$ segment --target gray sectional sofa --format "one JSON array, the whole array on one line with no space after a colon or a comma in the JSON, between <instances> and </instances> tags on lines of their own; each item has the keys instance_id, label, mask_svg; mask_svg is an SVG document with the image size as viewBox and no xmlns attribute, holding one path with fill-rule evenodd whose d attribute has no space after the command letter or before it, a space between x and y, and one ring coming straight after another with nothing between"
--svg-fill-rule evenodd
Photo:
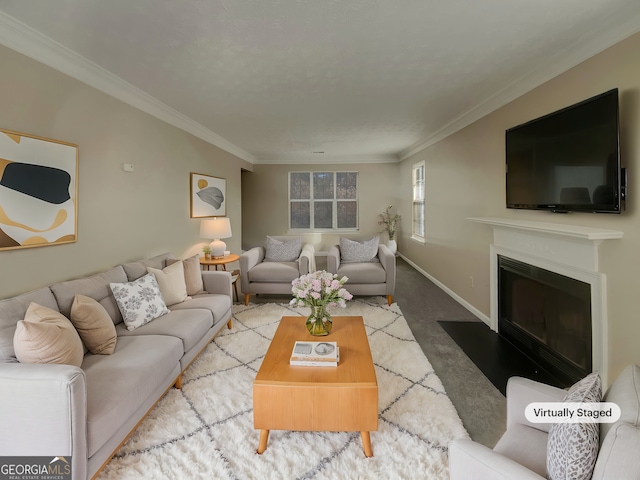
<instances>
[{"instance_id":1,"label":"gray sectional sofa","mask_svg":"<svg viewBox=\"0 0 640 480\"><path fill-rule=\"evenodd\" d=\"M148 259L121 265L88 277L63 282L0 301L0 456L60 456L71 457L73 479L91 478L99 472L148 412L173 385L180 389L182 373L225 324L231 329L232 290L231 275L227 272L201 272L205 292L169 308L171 312L131 331L124 327L122 316L109 287L110 283L130 282L146 274L148 267L163 269L171 255L165 254ZM18 363L13 348L13 338L17 322L23 319L31 302L56 310L68 317L76 293L96 299L108 312L116 327L117 339L115 351L110 355L85 354L80 368L71 365Z\"/></svg>"}]
</instances>

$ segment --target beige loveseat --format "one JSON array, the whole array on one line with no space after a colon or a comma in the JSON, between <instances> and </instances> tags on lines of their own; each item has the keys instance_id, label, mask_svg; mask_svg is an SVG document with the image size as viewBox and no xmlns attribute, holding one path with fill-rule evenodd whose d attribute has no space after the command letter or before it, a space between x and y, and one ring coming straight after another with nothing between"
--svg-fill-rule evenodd
<instances>
[{"instance_id":1,"label":"beige loveseat","mask_svg":"<svg viewBox=\"0 0 640 480\"><path fill-rule=\"evenodd\" d=\"M484 480L488 479L543 480L547 478L547 464L548 434L551 424L529 422L525 415L525 409L531 402L562 402L568 391L527 379L514 377L509 380L507 387L507 430L492 450L470 440L456 440L449 445L449 463L451 480ZM608 389L602 401L616 403L620 408L622 417L615 423L599 423L599 445L592 480L635 480L640 478L640 370L640 365L629 365ZM585 437L566 438L566 444L576 447L585 442ZM588 454L588 448L583 447L584 455Z\"/></svg>"},{"instance_id":2,"label":"beige loveseat","mask_svg":"<svg viewBox=\"0 0 640 480\"><path fill-rule=\"evenodd\" d=\"M0 456L71 456L73 480L90 478L100 471L147 413L172 386L181 387L181 374L225 324L231 326L232 286L229 272L201 272L205 292L170 307L170 312L133 330L125 328L123 318L110 288L110 283L127 283L147 274L147 267L163 269L172 255L166 254L145 260L124 264L88 277L63 282L0 301ZM25 313L32 302L62 313L68 318L76 294L92 298L102 305L113 321L117 335L115 349L111 355L85 353L81 366L54 364L19 363L15 355L13 341L17 323L25 317Z\"/></svg>"}]
</instances>

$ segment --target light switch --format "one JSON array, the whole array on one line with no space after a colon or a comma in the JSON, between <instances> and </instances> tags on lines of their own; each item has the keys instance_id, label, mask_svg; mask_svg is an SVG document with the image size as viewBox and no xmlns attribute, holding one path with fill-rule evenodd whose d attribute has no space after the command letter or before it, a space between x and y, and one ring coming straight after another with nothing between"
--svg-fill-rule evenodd
<instances>
[{"instance_id":1,"label":"light switch","mask_svg":"<svg viewBox=\"0 0 640 480\"><path fill-rule=\"evenodd\" d=\"M133 164L125 163L123 165L123 170L126 172L134 172L134 166Z\"/></svg>"}]
</instances>

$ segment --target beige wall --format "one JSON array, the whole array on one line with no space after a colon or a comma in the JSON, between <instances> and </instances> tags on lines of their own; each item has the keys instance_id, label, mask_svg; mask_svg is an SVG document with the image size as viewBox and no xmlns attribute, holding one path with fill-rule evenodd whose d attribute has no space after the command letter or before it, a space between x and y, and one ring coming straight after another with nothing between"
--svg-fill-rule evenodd
<instances>
[{"instance_id":1,"label":"beige wall","mask_svg":"<svg viewBox=\"0 0 640 480\"><path fill-rule=\"evenodd\" d=\"M637 269L640 264L640 224L637 207L640 147L640 57L640 33L620 43L550 81L477 122L404 161L401 166L401 180L403 224L398 249L412 261L485 315L489 317L489 248L491 234L490 227L466 221L469 216L493 216L598 227L624 231L624 239L605 241L600 248L601 271L607 275L609 338L609 378L613 378L630 362L640 363L640 298L637 279ZM623 165L628 166L629 192L625 213L621 215L571 214L562 215L543 212L506 210L505 205L504 132L508 128L616 87L620 90L621 126L621 150ZM411 198L410 193L412 164L421 160L426 161L426 220L427 242L422 246L410 239ZM474 276L474 287L471 286L470 276Z\"/></svg>"},{"instance_id":2,"label":"beige wall","mask_svg":"<svg viewBox=\"0 0 640 480\"><path fill-rule=\"evenodd\" d=\"M266 235L288 235L288 171L359 171L358 179L359 194L359 232L345 232L344 236L355 239L367 239L379 234L380 227L377 223L379 214L389 205L398 205L400 193L397 187L398 163L385 163L381 164L291 165L256 164L252 172L242 172L243 232L243 248L247 249L255 246L264 245ZM304 234L305 241L312 243L317 252L326 252L331 245L339 241L340 234L324 233ZM386 241L386 236L382 235L380 239Z\"/></svg>"},{"instance_id":3,"label":"beige wall","mask_svg":"<svg viewBox=\"0 0 640 480\"><path fill-rule=\"evenodd\" d=\"M0 299L58 281L85 275L127 261L168 251L179 257L199 253L204 241L199 238L199 220L189 218L189 172L196 172L227 178L227 214L231 219L233 238L226 240L231 250L239 251L241 243L240 169L242 165L251 168L245 162L209 144L54 70L4 47L0 47L0 62L3 74L0 79L0 128L79 144L79 184L78 241L71 244L4 251L0 251ZM122 163L134 163L136 172L127 173L122 170Z\"/></svg>"}]
</instances>

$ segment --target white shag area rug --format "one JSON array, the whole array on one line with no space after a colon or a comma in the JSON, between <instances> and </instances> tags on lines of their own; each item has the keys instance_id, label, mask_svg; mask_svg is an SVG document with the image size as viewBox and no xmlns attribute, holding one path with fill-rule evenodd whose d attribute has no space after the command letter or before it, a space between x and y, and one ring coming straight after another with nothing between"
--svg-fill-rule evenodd
<instances>
[{"instance_id":1,"label":"white shag area rug","mask_svg":"<svg viewBox=\"0 0 640 480\"><path fill-rule=\"evenodd\" d=\"M362 315L365 322L379 386L379 430L370 433L374 457L364 456L359 432L315 432L271 431L266 451L261 455L256 454L260 432L253 429L252 384L281 317L287 315L308 315L308 309L272 303L233 306L233 330L224 328L184 374L182 390L172 389L159 403L102 472L98 479L391 479L448 479L448 444L452 439L469 438L456 411L434 371L414 337L397 305L388 306L382 297L372 297L349 302L347 308L330 311L333 315Z\"/></svg>"}]
</instances>

